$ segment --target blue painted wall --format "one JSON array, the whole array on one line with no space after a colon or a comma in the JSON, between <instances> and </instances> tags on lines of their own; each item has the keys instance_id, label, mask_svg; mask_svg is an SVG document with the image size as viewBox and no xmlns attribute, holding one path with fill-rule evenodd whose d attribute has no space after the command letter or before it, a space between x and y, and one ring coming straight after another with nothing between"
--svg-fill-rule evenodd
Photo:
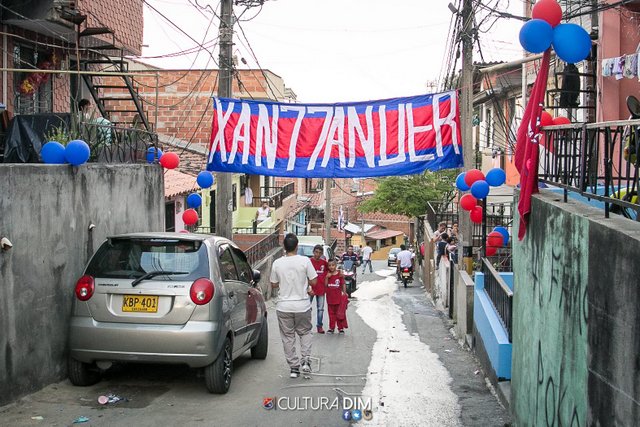
<instances>
[{"instance_id":1,"label":"blue painted wall","mask_svg":"<svg viewBox=\"0 0 640 427\"><path fill-rule=\"evenodd\" d=\"M482 343L497 378L502 379L511 379L511 372L512 346L508 338L508 333L502 324L498 315L489 297L484 288L484 273L475 273L475 279L474 302L474 324ZM513 288L513 274L504 279L510 287Z\"/></svg>"}]
</instances>

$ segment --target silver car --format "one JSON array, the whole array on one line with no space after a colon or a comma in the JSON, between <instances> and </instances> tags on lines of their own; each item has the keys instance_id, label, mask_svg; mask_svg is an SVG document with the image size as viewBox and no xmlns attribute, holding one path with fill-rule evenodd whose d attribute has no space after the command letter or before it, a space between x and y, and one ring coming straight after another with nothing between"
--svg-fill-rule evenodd
<instances>
[{"instance_id":1,"label":"silver car","mask_svg":"<svg viewBox=\"0 0 640 427\"><path fill-rule=\"evenodd\" d=\"M402 250L399 248L391 248L388 254L388 265L389 267L398 265L397 264L397 254Z\"/></svg>"},{"instance_id":2,"label":"silver car","mask_svg":"<svg viewBox=\"0 0 640 427\"><path fill-rule=\"evenodd\" d=\"M267 312L262 294L256 287L261 274L251 268L244 253L232 241L209 235L174 233L140 233L114 236L107 239L95 253L75 287L75 298L70 325L68 372L73 385L85 386L99 382L101 371L109 368L113 362L141 362L185 364L193 368L203 368L206 387L212 393L226 393L231 383L233 360L249 349L253 358L266 359L268 349Z\"/></svg>"}]
</instances>

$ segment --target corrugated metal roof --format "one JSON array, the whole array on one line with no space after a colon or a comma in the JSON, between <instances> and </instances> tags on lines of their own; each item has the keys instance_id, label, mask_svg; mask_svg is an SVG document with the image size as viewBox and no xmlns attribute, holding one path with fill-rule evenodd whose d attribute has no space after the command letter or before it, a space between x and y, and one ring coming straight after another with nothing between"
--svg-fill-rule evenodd
<instances>
[{"instance_id":1,"label":"corrugated metal roof","mask_svg":"<svg viewBox=\"0 0 640 427\"><path fill-rule=\"evenodd\" d=\"M382 240L396 236L405 234L401 231L400 231L385 229L387 230L381 230L372 232L365 235L366 239L375 240Z\"/></svg>"}]
</instances>

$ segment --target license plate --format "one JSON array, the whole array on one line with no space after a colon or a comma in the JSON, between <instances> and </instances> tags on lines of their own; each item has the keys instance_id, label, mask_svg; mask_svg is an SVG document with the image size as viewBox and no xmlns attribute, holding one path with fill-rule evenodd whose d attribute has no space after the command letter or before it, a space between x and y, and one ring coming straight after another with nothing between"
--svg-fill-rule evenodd
<instances>
[{"instance_id":1,"label":"license plate","mask_svg":"<svg viewBox=\"0 0 640 427\"><path fill-rule=\"evenodd\" d=\"M156 313L158 308L158 296L138 295L124 295L123 298L122 308L122 312L133 312L152 313Z\"/></svg>"},{"instance_id":2,"label":"license plate","mask_svg":"<svg viewBox=\"0 0 640 427\"><path fill-rule=\"evenodd\" d=\"M409 277L410 275L410 273L408 272L404 272L402 273L403 277Z\"/></svg>"}]
</instances>

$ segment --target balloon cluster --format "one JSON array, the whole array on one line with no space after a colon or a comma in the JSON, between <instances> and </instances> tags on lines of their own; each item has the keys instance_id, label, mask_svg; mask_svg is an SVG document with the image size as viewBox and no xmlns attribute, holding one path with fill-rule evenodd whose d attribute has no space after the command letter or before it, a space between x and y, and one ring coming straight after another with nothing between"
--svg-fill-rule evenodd
<instances>
[{"instance_id":1,"label":"balloon cluster","mask_svg":"<svg viewBox=\"0 0 640 427\"><path fill-rule=\"evenodd\" d=\"M577 24L567 23L560 23L562 18L562 8L556 0L540 0L534 6L532 12L532 19L525 23L520 31L519 38L522 47L529 52L534 54L541 53L553 46L557 56L567 63L574 63L579 62L587 58L591 50L591 39L587 31Z\"/></svg>"},{"instance_id":2,"label":"balloon cluster","mask_svg":"<svg viewBox=\"0 0 640 427\"><path fill-rule=\"evenodd\" d=\"M40 155L44 163L49 164L63 164L68 163L74 166L78 166L87 162L90 156L90 148L87 143L81 140L73 140L68 143L66 147L57 141L49 141L43 145Z\"/></svg>"},{"instance_id":3,"label":"balloon cluster","mask_svg":"<svg viewBox=\"0 0 640 427\"><path fill-rule=\"evenodd\" d=\"M187 205L191 208L184 211L182 216L183 222L187 225L195 225L198 221L199 218L196 209L202 205L202 197L197 193L192 193L186 198ZM214 177L212 173L208 171L201 171L197 177L197 184L203 189L210 188L214 182Z\"/></svg>"},{"instance_id":4,"label":"balloon cluster","mask_svg":"<svg viewBox=\"0 0 640 427\"><path fill-rule=\"evenodd\" d=\"M500 168L493 168L488 172L486 176L478 169L472 169L459 174L456 179L456 187L462 192L470 190L472 194L465 194L460 199L460 204L461 208L470 212L471 221L478 224L482 222L483 212L482 207L477 205L477 200L486 198L489 194L490 186L496 187L502 185L506 179L506 173Z\"/></svg>"},{"instance_id":5,"label":"balloon cluster","mask_svg":"<svg viewBox=\"0 0 640 427\"><path fill-rule=\"evenodd\" d=\"M506 227L498 226L493 229L493 231L487 235L485 256L492 256L496 254L498 248L502 247L507 245L509 240L509 233Z\"/></svg>"},{"instance_id":6,"label":"balloon cluster","mask_svg":"<svg viewBox=\"0 0 640 427\"><path fill-rule=\"evenodd\" d=\"M541 115L540 126L545 126L560 125L569 124L572 122L566 117L562 116L554 117L544 110Z\"/></svg>"},{"instance_id":7,"label":"balloon cluster","mask_svg":"<svg viewBox=\"0 0 640 427\"><path fill-rule=\"evenodd\" d=\"M171 152L164 153L158 148L157 150L155 147L151 147L147 150L146 157L146 161L149 163L154 163L157 158L161 166L167 169L174 169L178 167L180 162L179 156L175 153Z\"/></svg>"}]
</instances>

